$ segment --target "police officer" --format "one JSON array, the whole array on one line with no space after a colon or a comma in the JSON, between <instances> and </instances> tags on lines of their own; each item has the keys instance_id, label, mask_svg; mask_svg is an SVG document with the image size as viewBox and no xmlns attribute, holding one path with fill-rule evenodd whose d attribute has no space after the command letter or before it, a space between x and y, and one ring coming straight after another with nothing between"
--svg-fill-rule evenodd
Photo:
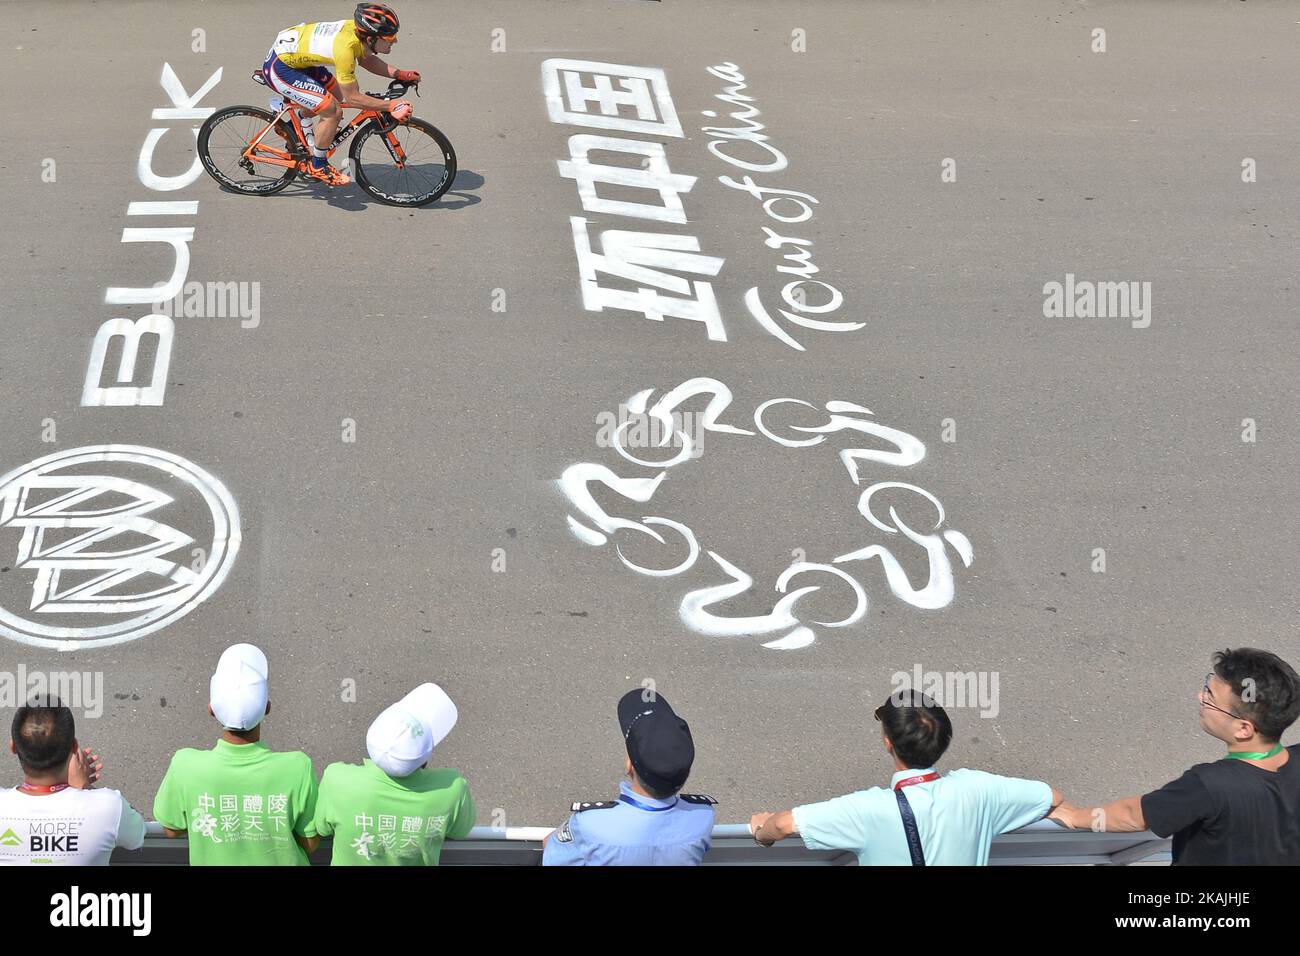
<instances>
[{"instance_id":1,"label":"police officer","mask_svg":"<svg viewBox=\"0 0 1300 956\"><path fill-rule=\"evenodd\" d=\"M622 782L617 800L573 803L570 819L546 838L542 865L698 865L710 846L716 800L706 795L678 793L686 781L695 755L689 727L655 691L637 689L623 695L616 710L627 748L625 771L631 782Z\"/></svg>"}]
</instances>

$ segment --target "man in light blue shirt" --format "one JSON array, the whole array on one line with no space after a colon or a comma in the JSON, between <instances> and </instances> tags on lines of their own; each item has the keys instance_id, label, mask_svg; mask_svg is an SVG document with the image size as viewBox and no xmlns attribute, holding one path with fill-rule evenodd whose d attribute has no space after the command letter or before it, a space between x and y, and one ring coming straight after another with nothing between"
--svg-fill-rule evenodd
<instances>
[{"instance_id":1,"label":"man in light blue shirt","mask_svg":"<svg viewBox=\"0 0 1300 956\"><path fill-rule=\"evenodd\" d=\"M999 776L978 770L958 769L941 776L934 768L952 740L952 726L945 710L919 692L898 691L874 713L882 724L883 745L895 763L889 789L877 787L779 813L756 813L750 821L755 840L766 846L797 833L810 850L840 849L856 852L860 865L987 865L992 838L1043 818L1064 799L1059 792L1044 782ZM910 847L905 815L912 816L920 846Z\"/></svg>"},{"instance_id":2,"label":"man in light blue shirt","mask_svg":"<svg viewBox=\"0 0 1300 956\"><path fill-rule=\"evenodd\" d=\"M695 866L711 846L715 799L704 795L678 793L687 780L695 753L689 727L655 691L638 689L628 692L619 702L618 715L627 750L625 770L631 781L622 782L617 800L573 803L571 817L545 839L543 866L602 866Z\"/></svg>"}]
</instances>

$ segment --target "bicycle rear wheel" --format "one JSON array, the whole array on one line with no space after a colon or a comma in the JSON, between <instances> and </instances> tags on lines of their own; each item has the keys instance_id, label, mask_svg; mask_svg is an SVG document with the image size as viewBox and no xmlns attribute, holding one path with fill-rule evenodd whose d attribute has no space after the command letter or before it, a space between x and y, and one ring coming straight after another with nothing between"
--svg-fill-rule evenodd
<instances>
[{"instance_id":1,"label":"bicycle rear wheel","mask_svg":"<svg viewBox=\"0 0 1300 956\"><path fill-rule=\"evenodd\" d=\"M456 175L456 157L450 142L437 128L420 119L411 119L384 132L373 120L359 133L350 150L357 184L368 194L381 202L398 206L420 206L434 202L449 189Z\"/></svg>"},{"instance_id":2,"label":"bicycle rear wheel","mask_svg":"<svg viewBox=\"0 0 1300 956\"><path fill-rule=\"evenodd\" d=\"M244 157L249 144L276 116L266 110L249 106L234 106L217 111L202 124L197 143L198 154L207 172L220 184L239 193L254 195L266 195L283 190L296 176L295 168ZM288 140L272 129L262 140L254 156L300 159L301 150L295 143L292 128L280 124L288 134Z\"/></svg>"}]
</instances>

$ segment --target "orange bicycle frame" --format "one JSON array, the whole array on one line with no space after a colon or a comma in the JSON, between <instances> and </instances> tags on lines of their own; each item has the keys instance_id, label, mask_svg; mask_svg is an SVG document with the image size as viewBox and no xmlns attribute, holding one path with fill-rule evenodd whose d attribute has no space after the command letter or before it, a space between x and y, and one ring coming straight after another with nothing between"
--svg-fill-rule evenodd
<instances>
[{"instance_id":1,"label":"orange bicycle frame","mask_svg":"<svg viewBox=\"0 0 1300 956\"><path fill-rule=\"evenodd\" d=\"M306 137L299 118L298 109L287 103L276 116L248 145L242 155L249 160L293 169L299 164L288 151L269 145L262 142L274 126L288 115L300 145L306 146ZM379 118L382 114L372 109L362 109L347 125L340 128L327 152L329 157L366 121ZM392 130L384 131L384 140L399 169L405 166L406 155Z\"/></svg>"}]
</instances>

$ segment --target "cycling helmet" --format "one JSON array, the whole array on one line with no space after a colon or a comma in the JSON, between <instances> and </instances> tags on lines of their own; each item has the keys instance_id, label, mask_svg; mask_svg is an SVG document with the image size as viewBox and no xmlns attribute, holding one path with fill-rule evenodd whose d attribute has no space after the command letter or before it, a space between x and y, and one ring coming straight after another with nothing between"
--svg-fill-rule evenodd
<instances>
[{"instance_id":1,"label":"cycling helmet","mask_svg":"<svg viewBox=\"0 0 1300 956\"><path fill-rule=\"evenodd\" d=\"M391 7L383 3L370 3L362 2L357 5L354 11L354 19L358 35L391 38L397 34L400 27L398 17Z\"/></svg>"}]
</instances>

